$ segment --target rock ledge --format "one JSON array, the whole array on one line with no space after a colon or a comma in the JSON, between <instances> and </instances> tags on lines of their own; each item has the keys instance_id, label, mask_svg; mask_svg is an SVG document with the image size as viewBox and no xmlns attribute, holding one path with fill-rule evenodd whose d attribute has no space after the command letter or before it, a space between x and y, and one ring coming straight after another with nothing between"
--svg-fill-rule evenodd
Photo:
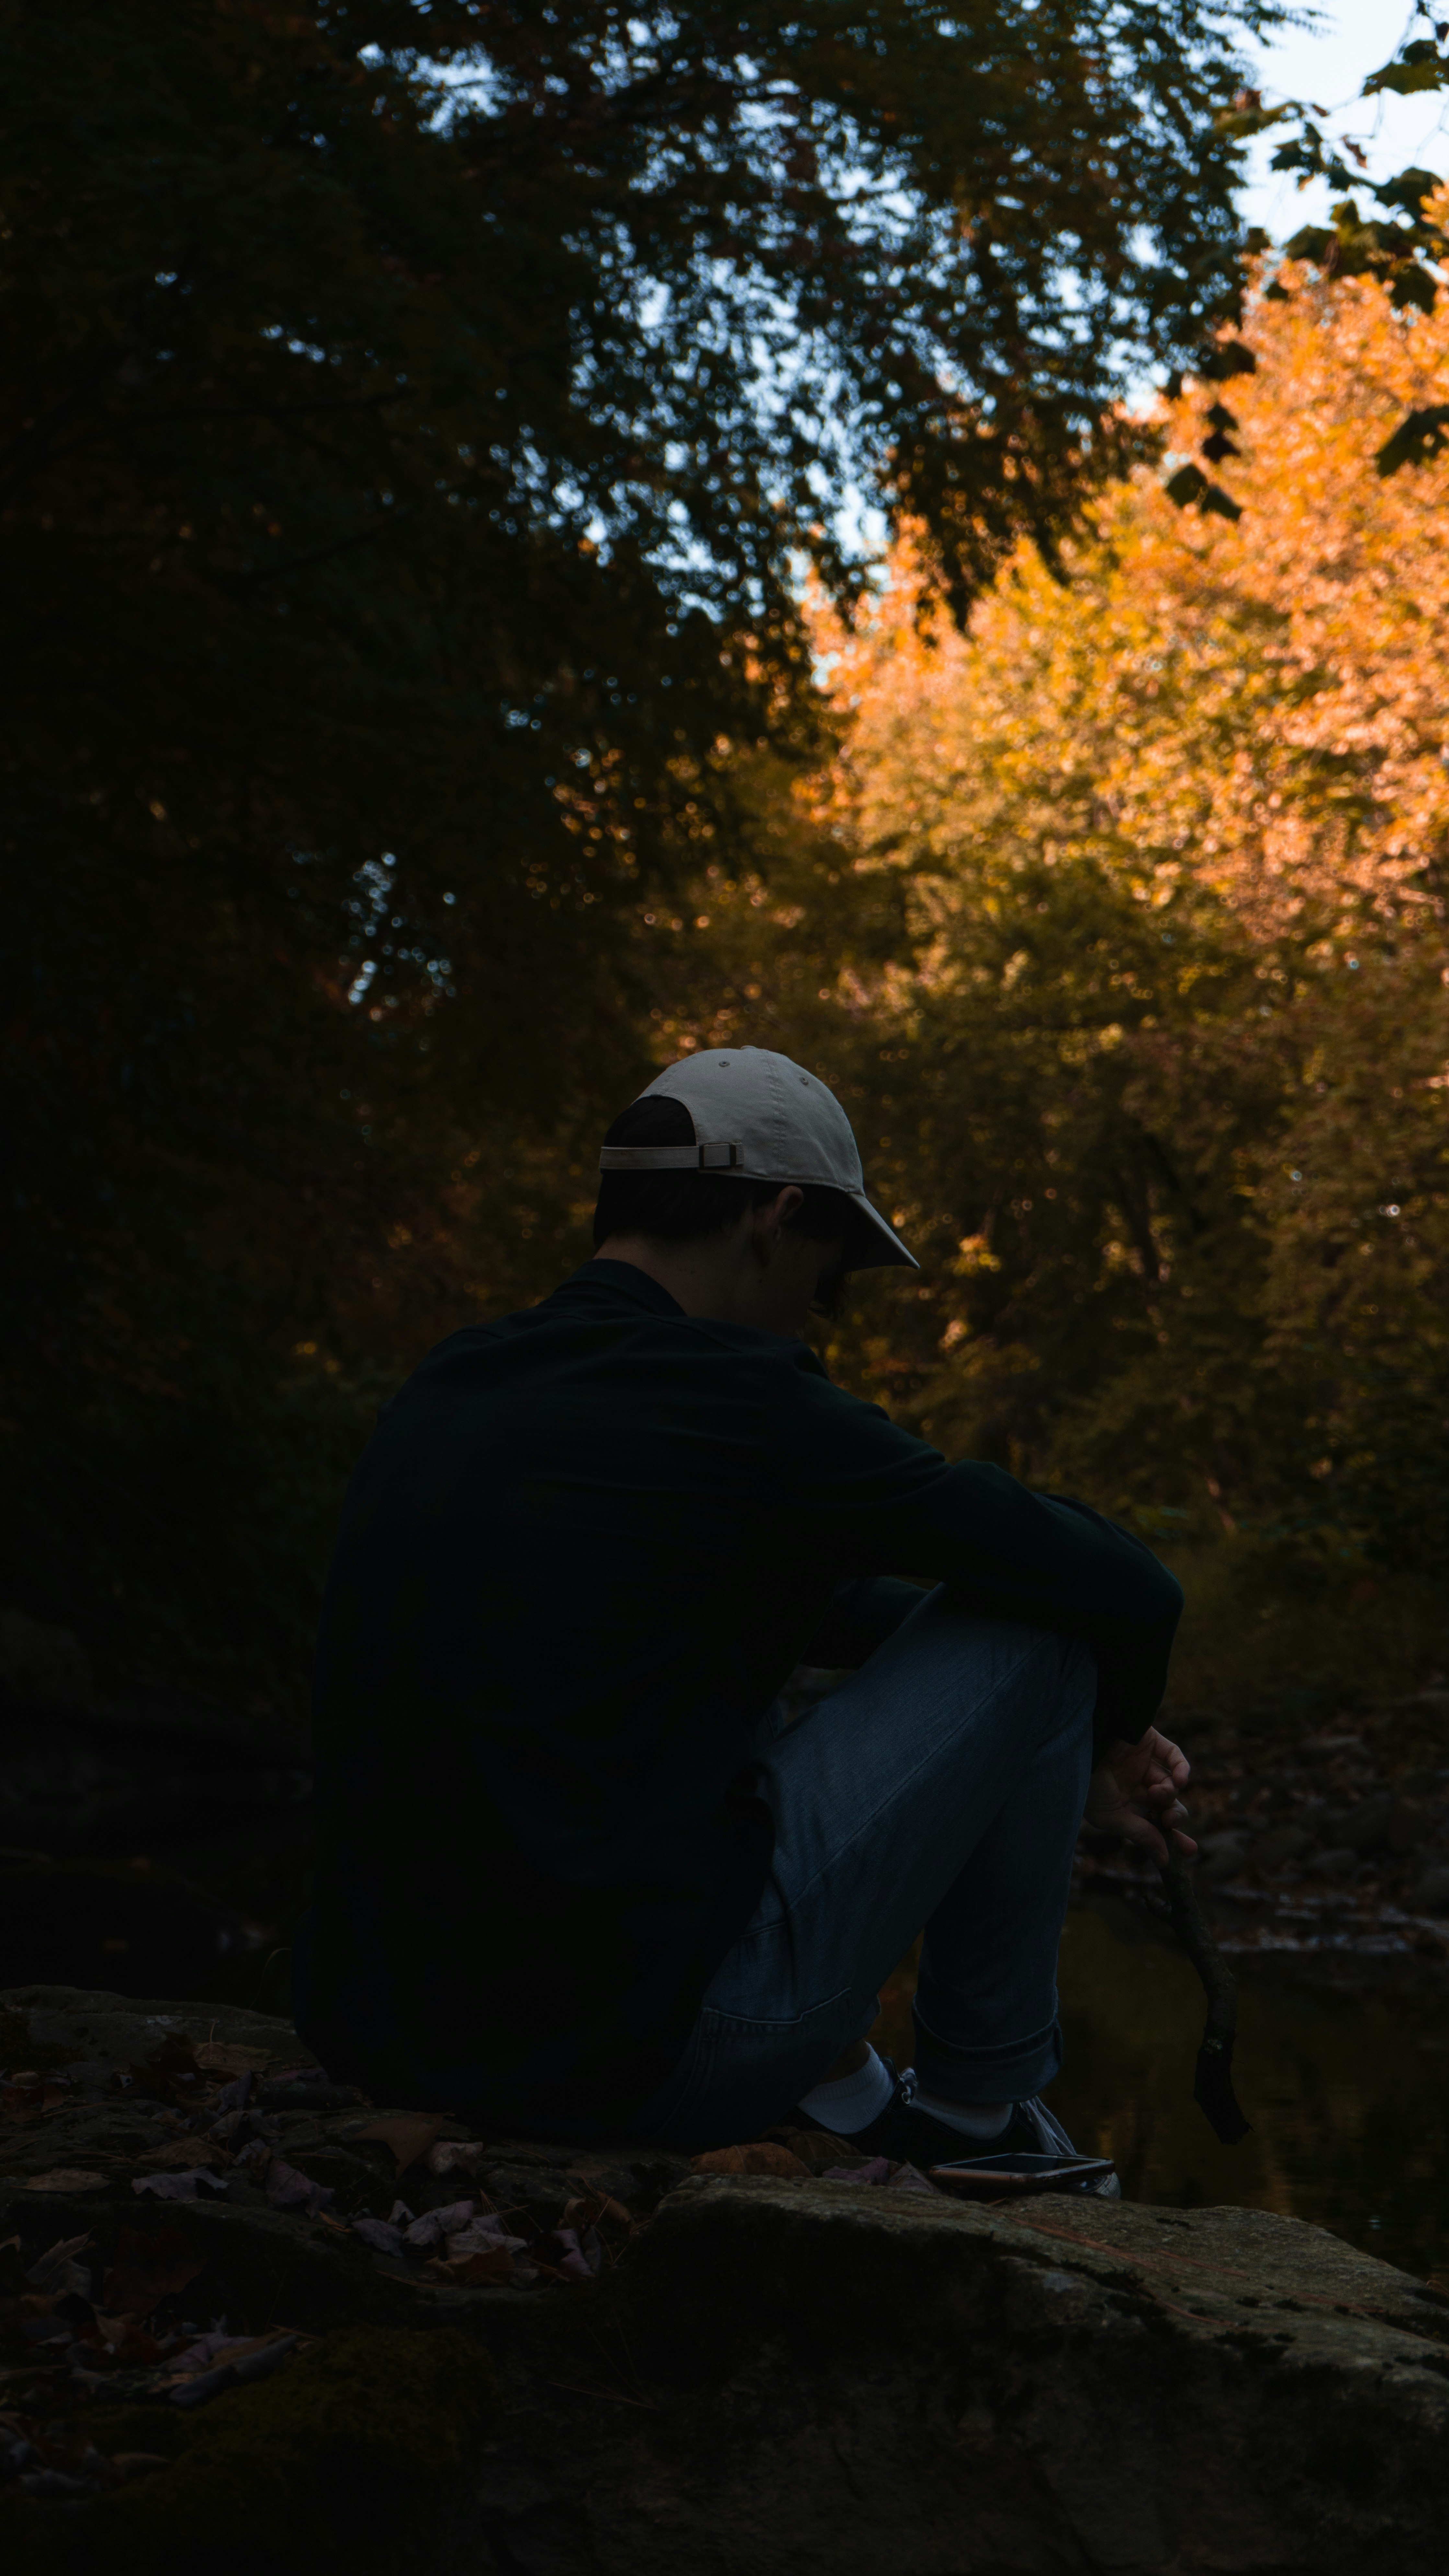
<instances>
[{"instance_id":1,"label":"rock ledge","mask_svg":"<svg viewBox=\"0 0 1449 2576\"><path fill-rule=\"evenodd\" d=\"M71 2576L99 2565L213 2576L263 2567L301 2576L337 2548L357 2576L494 2576L1130 2576L1218 2570L1238 2576L1439 2575L1449 2494L1449 2299L1312 2226L1250 2210L1177 2211L1057 2197L992 2208L832 2181L707 2174L624 2145L605 2154L479 2141L475 2181L537 2250L581 2193L615 2200L598 2277L460 2282L439 2261L403 2263L368 2250L350 2218L457 2201L460 2169L395 2171L392 2149L358 2135L377 2115L354 2102L269 2111L274 2153L327 2186L317 2205L276 2206L234 2165L208 2198L158 2201L133 2189L149 2145L147 2085L183 2102L187 2047L253 2052L261 2075L305 2060L288 2025L261 2016L33 1987L0 1996L7 2071L33 2070L59 2099L37 2109L32 2088L1 2134L9 2328L85 2316L129 2262L174 2263L187 2281L150 2319L154 2344L175 2309L256 2340L282 2324L297 2338L263 2385L235 2384L192 2412L168 2402L163 2364L119 2360L110 2378L58 2339L33 2388L8 2350L4 2424L72 2463L70 2488L8 2482L0 2502L15 2568ZM46 2303L28 2281L62 2239L92 2292ZM97 2087L105 2063L133 2071L124 2097ZM151 2126L182 2128L181 2114L153 2098ZM82 2468L150 2453L149 2471Z\"/></svg>"}]
</instances>

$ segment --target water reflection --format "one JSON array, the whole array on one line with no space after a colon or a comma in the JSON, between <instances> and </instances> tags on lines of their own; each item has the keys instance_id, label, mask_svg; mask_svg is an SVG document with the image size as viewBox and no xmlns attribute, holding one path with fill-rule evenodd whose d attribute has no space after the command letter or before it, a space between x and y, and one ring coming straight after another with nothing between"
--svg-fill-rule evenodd
<instances>
[{"instance_id":1,"label":"water reflection","mask_svg":"<svg viewBox=\"0 0 1449 2576\"><path fill-rule=\"evenodd\" d=\"M1186 1958L1124 1906L1074 1909L1063 1937L1059 1977L1067 2062L1049 2098L1081 2149L1114 2155L1128 2196L1173 2206L1246 2204L1312 2220L1420 2275L1449 2272L1449 2027L1443 1974L1411 1960L1234 1961L1241 1997L1236 2087L1254 2133L1232 2149L1219 2145L1192 2098L1193 2069L1203 2018L1202 1991ZM875 2042L904 2064L913 2054L909 2010L915 1964L909 1960L884 1989Z\"/></svg>"}]
</instances>

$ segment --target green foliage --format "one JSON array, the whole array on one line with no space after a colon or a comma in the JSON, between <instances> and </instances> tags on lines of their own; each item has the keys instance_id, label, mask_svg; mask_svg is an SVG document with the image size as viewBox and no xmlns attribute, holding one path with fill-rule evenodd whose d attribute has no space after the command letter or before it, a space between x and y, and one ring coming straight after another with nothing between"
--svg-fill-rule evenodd
<instances>
[{"instance_id":1,"label":"green foliage","mask_svg":"<svg viewBox=\"0 0 1449 2576\"><path fill-rule=\"evenodd\" d=\"M1295 102L1264 111L1257 92L1246 92L1223 123L1225 134L1242 138L1292 117L1297 127L1279 146L1270 165L1276 171L1298 173L1300 186L1317 177L1344 191L1363 185L1386 211L1384 217L1364 219L1352 195L1332 207L1332 228L1303 227L1286 246L1288 258L1313 261L1326 274L1375 276L1387 289L1394 307L1433 311L1445 242L1443 223L1429 207L1444 185L1438 174L1414 166L1377 180L1369 175L1362 150L1352 142L1344 147L1359 167L1353 172L1318 120L1323 112ZM1397 58L1365 79L1361 94L1364 100L1381 93L1422 94L1449 87L1449 28L1435 21L1433 37L1406 40Z\"/></svg>"},{"instance_id":2,"label":"green foliage","mask_svg":"<svg viewBox=\"0 0 1449 2576\"><path fill-rule=\"evenodd\" d=\"M1139 861L1051 863L1021 847L1019 811L999 841L958 858L946 923L936 907L931 969L847 1061L876 1178L899 1209L928 1281L908 1296L882 1288L838 1353L950 1454L992 1455L1033 1481L1085 1493L1162 1541L1241 1526L1325 1566L1373 1556L1433 1567L1449 1537L1441 1426L1448 1395L1439 1240L1447 1161L1435 1094L1388 1139L1381 1110L1386 1046L1403 1085L1423 1084L1444 1050L1438 959L1362 978L1351 1003L1325 987L1310 923L1275 942L1271 969L1226 905L1177 892L1143 903ZM1417 1007L1423 1016L1398 1043L1383 1020ZM1262 1003L1265 971L1283 987Z\"/></svg>"},{"instance_id":3,"label":"green foliage","mask_svg":"<svg viewBox=\"0 0 1449 2576\"><path fill-rule=\"evenodd\" d=\"M1368 97L1387 90L1402 95L1419 94L1440 89L1446 85L1446 65L1438 43L1432 40L1418 39L1405 43L1398 58L1364 80L1362 95Z\"/></svg>"},{"instance_id":4,"label":"green foliage","mask_svg":"<svg viewBox=\"0 0 1449 2576\"><path fill-rule=\"evenodd\" d=\"M1383 285L1395 312L1434 312L1447 247L1441 175L1415 165L1375 179L1362 148L1351 140L1339 145L1323 130L1323 111L1292 100L1265 108L1259 90L1241 91L1218 122L1225 139L1240 143L1276 125L1293 125L1271 159L1273 171L1297 173L1300 187L1317 178L1346 193L1331 207L1331 224L1302 226L1284 246L1288 261L1309 263L1324 278L1367 277ZM1365 100L1384 92L1416 96L1449 87L1449 21L1436 20L1422 6L1414 13L1433 27L1432 37L1405 40L1397 57L1364 80L1361 96ZM1376 468L1385 476L1437 453L1437 412L1416 409L1380 448ZM1271 301L1284 301L1291 291L1280 277L1271 277L1263 291ZM1352 189L1367 190L1384 212L1365 217ZM1249 246L1256 251L1269 249L1268 236L1256 233ZM1211 457L1229 451L1209 440L1201 451ZM1222 369L1212 364L1197 371L1208 381Z\"/></svg>"},{"instance_id":5,"label":"green foliage","mask_svg":"<svg viewBox=\"0 0 1449 2576\"><path fill-rule=\"evenodd\" d=\"M1183 1585L1186 1607L1173 1658L1172 1706L1179 1714L1252 1709L1318 1720L1337 1710L1382 1705L1417 1688L1427 1670L1443 1666L1449 1651L1449 1606L1433 1567L1417 1573L1391 1572L1365 1562L1354 1550L1290 1550L1220 1533L1215 1542L1192 1547L1161 1540L1162 1552Z\"/></svg>"}]
</instances>

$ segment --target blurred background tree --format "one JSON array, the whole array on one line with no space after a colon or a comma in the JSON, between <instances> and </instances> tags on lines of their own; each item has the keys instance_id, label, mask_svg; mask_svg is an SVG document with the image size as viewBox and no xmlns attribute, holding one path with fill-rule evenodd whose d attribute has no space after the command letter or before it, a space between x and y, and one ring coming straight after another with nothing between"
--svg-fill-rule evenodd
<instances>
[{"instance_id":1,"label":"blurred background tree","mask_svg":"<svg viewBox=\"0 0 1449 2576\"><path fill-rule=\"evenodd\" d=\"M1141 446L1120 396L1147 369L1188 365L1239 306L1235 42L1280 14L1255 0L974 5L948 21L916 0L716 11L377 0L280 12L250 0L4 0L0 246L3 437L8 1325L1 1411L11 1589L30 1614L79 1629L108 1688L123 1678L209 1686L300 1707L315 1593L340 1483L380 1393L441 1330L543 1286L577 1243L598 1122L645 1077L664 1011L646 924L700 918L692 880L705 841L744 848L760 798L732 755L798 765L822 746L800 567L843 600L859 572L840 531L869 496L922 531L944 595L959 609L1028 538L1053 561L1100 478Z\"/></svg>"},{"instance_id":2,"label":"blurred background tree","mask_svg":"<svg viewBox=\"0 0 1449 2576\"><path fill-rule=\"evenodd\" d=\"M834 1074L857 1119L873 1178L925 1262L921 1283L867 1290L833 1357L952 1453L993 1455L1035 1481L1076 1487L1164 1539L1238 1528L1299 1550L1441 1570L1449 1540L1449 637L1442 583L1449 449L1399 473L1375 470L1396 423L1449 394L1449 313L1399 309L1384 284L1288 266L1250 305L1232 395L1236 515L1175 505L1172 485L1200 424L1200 384L1161 414L1164 464L1103 495L1093 535L1067 543L1064 584L1023 547L959 632L933 608L924 543L898 549L888 590L843 626L822 602L818 638L843 728L834 765L768 800L793 862L713 885L711 939L730 970L715 988L704 971L669 1033L678 1044L735 1042L769 1013L776 1040Z\"/></svg>"}]
</instances>

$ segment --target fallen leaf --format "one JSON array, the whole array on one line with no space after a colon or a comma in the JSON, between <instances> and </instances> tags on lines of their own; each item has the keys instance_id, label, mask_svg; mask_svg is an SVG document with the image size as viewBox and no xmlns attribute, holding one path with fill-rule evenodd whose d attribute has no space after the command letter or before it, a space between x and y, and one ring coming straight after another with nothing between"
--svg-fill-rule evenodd
<instances>
[{"instance_id":1,"label":"fallen leaf","mask_svg":"<svg viewBox=\"0 0 1449 2576\"><path fill-rule=\"evenodd\" d=\"M250 2073L259 2074L272 2063L272 2052L248 2047L239 2044L208 2041L195 2048L194 2054L196 2066L209 2074L221 2074L234 2078Z\"/></svg>"},{"instance_id":2,"label":"fallen leaf","mask_svg":"<svg viewBox=\"0 0 1449 2576\"><path fill-rule=\"evenodd\" d=\"M771 2141L760 2141L741 2146L732 2146L699 2154L691 2159L691 2169L698 2172L733 2173L769 2175L781 2178L799 2178L808 2175L809 2168L793 2151Z\"/></svg>"},{"instance_id":3,"label":"fallen leaf","mask_svg":"<svg viewBox=\"0 0 1449 2576\"><path fill-rule=\"evenodd\" d=\"M891 2172L889 2160L882 2156L871 2159L863 2159L856 2165L838 2165L825 2168L817 2178L842 2180L873 2187L885 2185L889 2181Z\"/></svg>"},{"instance_id":4,"label":"fallen leaf","mask_svg":"<svg viewBox=\"0 0 1449 2576\"><path fill-rule=\"evenodd\" d=\"M441 2275L453 2282L465 2286L479 2286L493 2284L511 2284L514 2278L514 2255L502 2244L493 2248L471 2252L458 2258L433 2262L428 2268L435 2276Z\"/></svg>"},{"instance_id":5,"label":"fallen leaf","mask_svg":"<svg viewBox=\"0 0 1449 2576\"><path fill-rule=\"evenodd\" d=\"M191 2137L166 2143L141 2155L136 2161L143 2167L165 2170L178 2169L192 2170L200 2166L223 2169L230 2160L216 2143Z\"/></svg>"},{"instance_id":6,"label":"fallen leaf","mask_svg":"<svg viewBox=\"0 0 1449 2576\"><path fill-rule=\"evenodd\" d=\"M59 2241L25 2270L24 2277L36 2291L56 2296L76 2292L83 2297L89 2296L90 2273L78 2260L79 2254L90 2244L92 2231L87 2231L73 2238ZM11 2240L18 2248L20 2239Z\"/></svg>"},{"instance_id":7,"label":"fallen leaf","mask_svg":"<svg viewBox=\"0 0 1449 2576\"><path fill-rule=\"evenodd\" d=\"M198 2406L231 2385L266 2377L297 2349L302 2339L297 2333L282 2330L268 2337L239 2340L223 2348L216 2367L191 2377L169 2391L170 2402L187 2409Z\"/></svg>"},{"instance_id":8,"label":"fallen leaf","mask_svg":"<svg viewBox=\"0 0 1449 2576\"><path fill-rule=\"evenodd\" d=\"M228 2344L239 2339L231 2334L227 2317L217 2320L210 2331L197 2336L183 2351L173 2357L172 2376L198 2372L209 2368Z\"/></svg>"},{"instance_id":9,"label":"fallen leaf","mask_svg":"<svg viewBox=\"0 0 1449 2576\"><path fill-rule=\"evenodd\" d=\"M163 2225L151 2232L123 2227L119 2231L112 2265L103 2285L103 2304L114 2313L148 2317L163 2299L186 2288L204 2268L204 2258L194 2250L179 2229Z\"/></svg>"},{"instance_id":10,"label":"fallen leaf","mask_svg":"<svg viewBox=\"0 0 1449 2576\"><path fill-rule=\"evenodd\" d=\"M8 2121L16 2125L27 2125L64 2106L72 2100L71 2087L50 2081L25 2085L13 2082L0 2086L0 2109Z\"/></svg>"},{"instance_id":11,"label":"fallen leaf","mask_svg":"<svg viewBox=\"0 0 1449 2576\"><path fill-rule=\"evenodd\" d=\"M265 2189L268 2202L271 2206L284 2209L305 2208L309 2215L321 2212L335 2200L335 2189L319 2185L310 2177L274 2153L267 2169Z\"/></svg>"},{"instance_id":12,"label":"fallen leaf","mask_svg":"<svg viewBox=\"0 0 1449 2576\"><path fill-rule=\"evenodd\" d=\"M204 2168L197 2168L184 2173L166 2173L133 2178L132 2189L136 2195L149 2194L161 2199L180 2200L199 2198L203 2185L209 2193L225 2195L227 2187L225 2179Z\"/></svg>"},{"instance_id":13,"label":"fallen leaf","mask_svg":"<svg viewBox=\"0 0 1449 2576\"><path fill-rule=\"evenodd\" d=\"M432 2147L448 2114L405 2114L379 2120L350 2135L354 2141L377 2141L387 2146L395 2156L396 2174L399 2178Z\"/></svg>"},{"instance_id":14,"label":"fallen leaf","mask_svg":"<svg viewBox=\"0 0 1449 2576\"><path fill-rule=\"evenodd\" d=\"M488 2252L501 2245L510 2251L522 2251L527 2239L506 2232L502 2221L495 2213L487 2212L480 2215L449 2240L449 2259L457 2259L471 2252Z\"/></svg>"},{"instance_id":15,"label":"fallen leaf","mask_svg":"<svg viewBox=\"0 0 1449 2576\"><path fill-rule=\"evenodd\" d=\"M402 2256L404 2249L402 2233L397 2227L387 2222L362 2216L352 2221L352 2232L375 2251L394 2256Z\"/></svg>"},{"instance_id":16,"label":"fallen leaf","mask_svg":"<svg viewBox=\"0 0 1449 2576\"><path fill-rule=\"evenodd\" d=\"M577 2196L566 2203L563 2213L563 2222L566 2226L582 2230L604 2226L612 2231L631 2232L634 2225L633 2217L624 2206L605 2192Z\"/></svg>"},{"instance_id":17,"label":"fallen leaf","mask_svg":"<svg viewBox=\"0 0 1449 2576\"><path fill-rule=\"evenodd\" d=\"M133 2314L107 2315L98 2311L95 2315L96 2336L100 2344L118 2363L130 2366L155 2364L163 2358L162 2345L144 2331L137 2317Z\"/></svg>"},{"instance_id":18,"label":"fallen leaf","mask_svg":"<svg viewBox=\"0 0 1449 2576\"><path fill-rule=\"evenodd\" d=\"M429 2248L466 2228L473 2217L475 2207L470 2199L426 2213L409 2225L405 2232L405 2241L414 2247Z\"/></svg>"},{"instance_id":19,"label":"fallen leaf","mask_svg":"<svg viewBox=\"0 0 1449 2576\"><path fill-rule=\"evenodd\" d=\"M78 2192L106 2187L106 2177L93 2171L70 2168L57 2168L47 2173L27 2178L24 2186L28 2191L47 2192Z\"/></svg>"},{"instance_id":20,"label":"fallen leaf","mask_svg":"<svg viewBox=\"0 0 1449 2576\"><path fill-rule=\"evenodd\" d=\"M553 2276L567 2280L590 2281L602 2267L602 2246L593 2230L581 2241L577 2230L561 2224L529 2251L532 2259Z\"/></svg>"},{"instance_id":21,"label":"fallen leaf","mask_svg":"<svg viewBox=\"0 0 1449 2576\"><path fill-rule=\"evenodd\" d=\"M201 2097L201 2071L193 2042L172 2032L153 2055L133 2072L142 2080L142 2089L164 2100L195 2104Z\"/></svg>"},{"instance_id":22,"label":"fallen leaf","mask_svg":"<svg viewBox=\"0 0 1449 2576\"><path fill-rule=\"evenodd\" d=\"M865 2162L864 2153L849 2141L822 2130L787 2126L768 2131L766 2135L795 2154L812 2174L832 2173Z\"/></svg>"},{"instance_id":23,"label":"fallen leaf","mask_svg":"<svg viewBox=\"0 0 1449 2576\"><path fill-rule=\"evenodd\" d=\"M897 2166L890 2174L888 2188L938 2196L937 2189L919 2169L908 2162Z\"/></svg>"},{"instance_id":24,"label":"fallen leaf","mask_svg":"<svg viewBox=\"0 0 1449 2576\"><path fill-rule=\"evenodd\" d=\"M486 2151L482 2142L439 2140L427 2150L424 2160L426 2170L440 2178L454 2172L463 2172L471 2178L476 2174Z\"/></svg>"}]
</instances>

